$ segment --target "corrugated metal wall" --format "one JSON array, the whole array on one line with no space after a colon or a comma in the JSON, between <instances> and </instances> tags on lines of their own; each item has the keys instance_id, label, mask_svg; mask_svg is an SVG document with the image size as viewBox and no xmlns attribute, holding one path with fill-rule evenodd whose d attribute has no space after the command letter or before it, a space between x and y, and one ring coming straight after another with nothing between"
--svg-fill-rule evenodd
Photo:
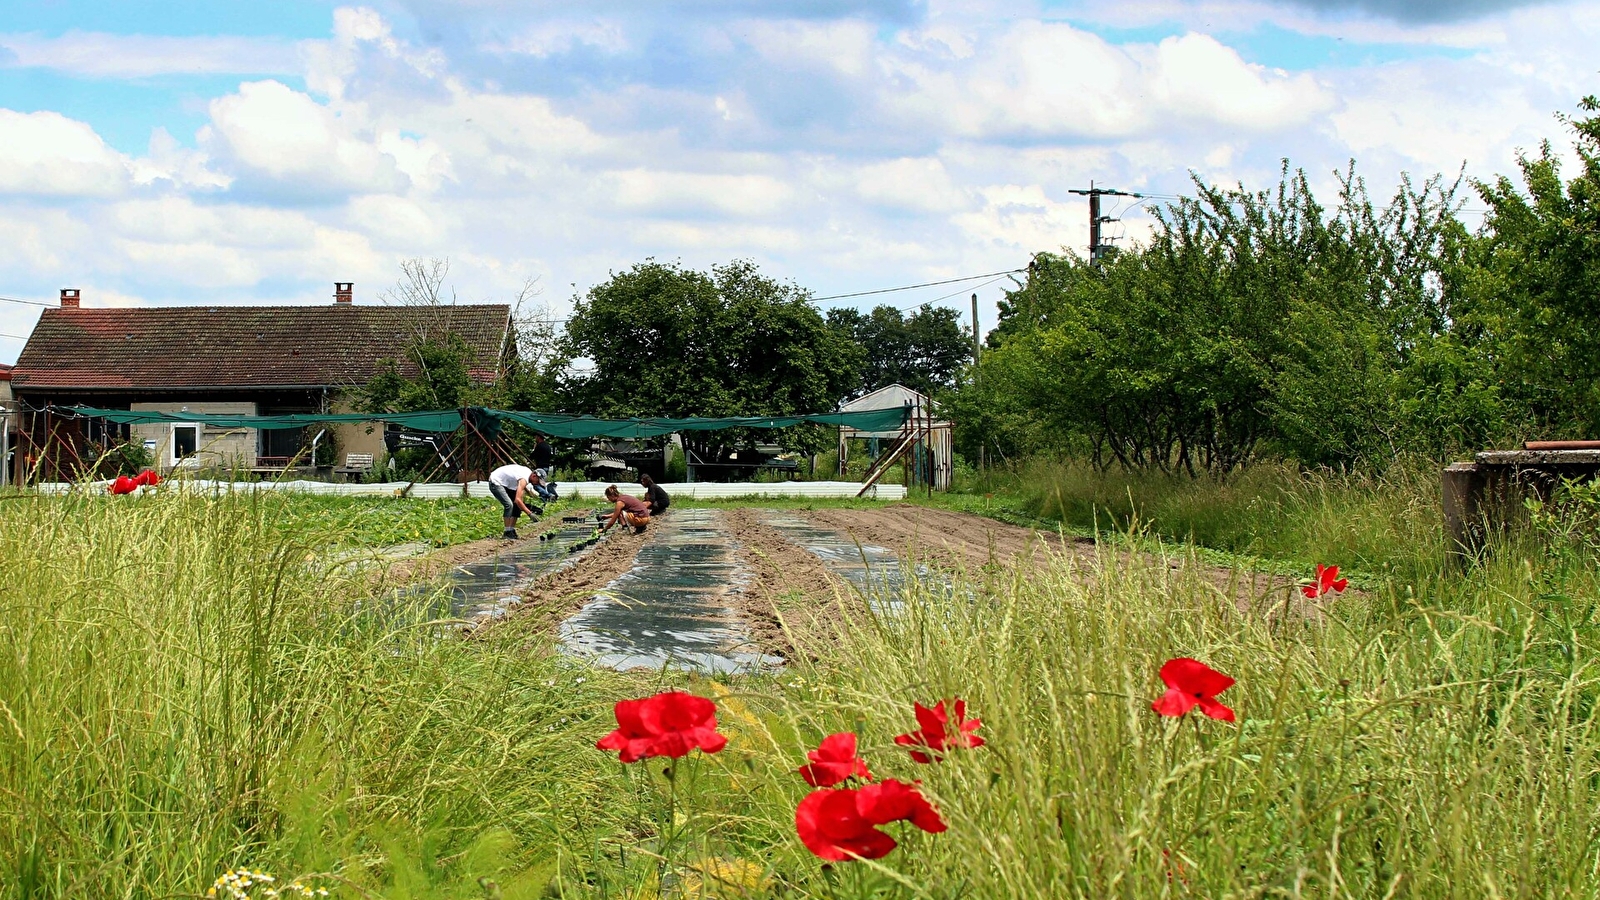
<instances>
[{"instance_id":1,"label":"corrugated metal wall","mask_svg":"<svg viewBox=\"0 0 1600 900\"><path fill-rule=\"evenodd\" d=\"M755 497L845 498L855 497L861 486L858 482L824 482L732 483L662 484L670 497L705 499ZM350 484L303 481L268 482L239 482L183 480L168 482L190 490L221 491L289 490L324 495L357 496L393 496L408 486L406 482ZM558 489L562 496L601 501L606 482L561 482ZM411 487L407 496L428 499L461 497L461 484L418 484ZM867 498L890 501L903 500L907 492L903 486L879 484L867 493ZM486 499L491 497L487 481L475 481L468 484L469 497ZM61 483L39 484L39 492L49 494L68 493L75 485ZM642 494L642 489L633 484L618 484L624 493ZM89 482L89 490L103 490L107 482Z\"/></svg>"}]
</instances>

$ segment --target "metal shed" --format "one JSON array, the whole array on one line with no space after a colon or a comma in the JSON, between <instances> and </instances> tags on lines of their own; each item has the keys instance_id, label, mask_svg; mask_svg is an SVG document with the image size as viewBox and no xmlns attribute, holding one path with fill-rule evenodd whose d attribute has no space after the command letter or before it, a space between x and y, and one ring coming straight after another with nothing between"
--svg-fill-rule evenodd
<instances>
[{"instance_id":1,"label":"metal shed","mask_svg":"<svg viewBox=\"0 0 1600 900\"><path fill-rule=\"evenodd\" d=\"M850 439L873 439L886 443L864 480L870 486L901 456L907 460L907 487L928 486L940 490L949 490L953 471L953 423L934 418L929 397L898 383L880 388L841 406L840 412L903 408L910 410L905 425L899 429L888 431L870 431L840 426L838 450L840 473L844 473L847 464Z\"/></svg>"}]
</instances>

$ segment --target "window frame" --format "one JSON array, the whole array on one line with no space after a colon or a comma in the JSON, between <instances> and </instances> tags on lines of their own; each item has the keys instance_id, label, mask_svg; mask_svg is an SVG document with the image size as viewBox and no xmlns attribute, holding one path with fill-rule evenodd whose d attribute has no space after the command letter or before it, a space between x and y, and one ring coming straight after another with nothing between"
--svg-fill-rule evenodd
<instances>
[{"instance_id":1,"label":"window frame","mask_svg":"<svg viewBox=\"0 0 1600 900\"><path fill-rule=\"evenodd\" d=\"M171 427L169 449L169 456L173 466L185 465L187 460L197 460L200 450L202 437L204 433L203 425L197 423L172 423ZM177 433L179 428L192 429L194 436L193 444L194 448L193 453L187 456L179 456Z\"/></svg>"}]
</instances>

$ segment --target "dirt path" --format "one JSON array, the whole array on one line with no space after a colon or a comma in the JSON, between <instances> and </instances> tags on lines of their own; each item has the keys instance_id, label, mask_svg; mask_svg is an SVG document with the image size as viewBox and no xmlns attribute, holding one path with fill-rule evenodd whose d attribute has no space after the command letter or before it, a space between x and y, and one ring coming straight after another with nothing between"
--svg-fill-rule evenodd
<instances>
[{"instance_id":1,"label":"dirt path","mask_svg":"<svg viewBox=\"0 0 1600 900\"><path fill-rule=\"evenodd\" d=\"M816 657L821 649L832 642L842 608L853 613L867 613L860 596L826 568L818 557L791 541L778 530L760 522L760 510L744 508L722 510L722 524L737 542L736 557L751 576L740 592L733 595L735 609L744 617L762 650L787 658Z\"/></svg>"}]
</instances>

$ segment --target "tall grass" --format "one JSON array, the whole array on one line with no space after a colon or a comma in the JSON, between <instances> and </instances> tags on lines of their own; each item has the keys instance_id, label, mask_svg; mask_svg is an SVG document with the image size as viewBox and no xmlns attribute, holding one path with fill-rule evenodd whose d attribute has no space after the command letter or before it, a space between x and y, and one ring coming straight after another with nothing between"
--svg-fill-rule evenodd
<instances>
[{"instance_id":1,"label":"tall grass","mask_svg":"<svg viewBox=\"0 0 1600 900\"><path fill-rule=\"evenodd\" d=\"M438 859L517 836L512 847L559 847L574 820L595 821L604 761L588 750L592 717L608 714L614 684L547 654L441 638L422 605L376 616L365 578L306 564L337 535L312 531L286 538L280 518L291 505L269 495L25 498L0 506L0 898L161 897L200 893L223 869L241 863L282 872L337 870L360 884L411 885L410 897L469 876Z\"/></svg>"},{"instance_id":2,"label":"tall grass","mask_svg":"<svg viewBox=\"0 0 1600 900\"><path fill-rule=\"evenodd\" d=\"M1137 527L1169 539L1242 555L1304 563L1333 563L1367 572L1415 579L1445 563L1438 466L1423 460L1401 460L1382 474L1303 471L1284 463L1262 463L1227 478L1113 470L1101 473L1081 461L1032 460L1008 469L991 470L987 478L967 480L963 486L970 495L997 494L1018 503L1022 512L1084 530L1115 532Z\"/></svg>"},{"instance_id":3,"label":"tall grass","mask_svg":"<svg viewBox=\"0 0 1600 900\"><path fill-rule=\"evenodd\" d=\"M958 579L956 590L912 585L898 614L846 621L833 647L777 676L710 683L682 675L617 675L580 667L551 652L551 637L512 626L481 640L456 640L430 624L426 605L384 609L362 576L315 563L330 534L285 531L277 498L166 496L131 498L27 498L0 505L0 899L198 896L224 868L242 863L286 875L319 872L340 897L624 898L758 896L798 898L1591 897L1600 892L1600 739L1595 720L1598 581L1591 565L1507 552L1460 575L1447 568L1332 600L1317 618L1281 614L1267 596L1243 609L1220 594L1201 561L1113 553ZM881 862L822 866L794 839L794 806L808 790L794 771L825 733L854 729L875 775L922 780L951 826L940 836L895 831L903 846ZM610 702L667 684L716 696L729 747L715 756L621 767L592 746L611 727ZM1239 711L1239 725L1153 714L1161 662L1190 654L1239 679L1221 699ZM911 702L965 697L988 745L916 766L892 737L913 728ZM720 890L706 872L720 865L745 874Z\"/></svg>"},{"instance_id":4,"label":"tall grass","mask_svg":"<svg viewBox=\"0 0 1600 900\"><path fill-rule=\"evenodd\" d=\"M919 842L896 866L917 897L1590 897L1600 893L1600 754L1595 578L1580 570L1559 583L1520 559L1332 603L1317 620L1242 610L1218 595L1194 560L1176 570L1106 556L1087 573L1066 562L983 583L973 599L919 591L902 616L845 632L838 657L822 666L810 701L786 705L782 717L811 722L810 733L863 722L872 768L921 775L951 821L948 833ZM923 768L907 764L889 738L909 725L909 702L963 696L982 719L989 745ZM1154 675L1165 658L1195 655L1239 680L1222 698L1240 713L1238 727L1196 717L1163 720L1149 709L1163 688Z\"/></svg>"}]
</instances>

